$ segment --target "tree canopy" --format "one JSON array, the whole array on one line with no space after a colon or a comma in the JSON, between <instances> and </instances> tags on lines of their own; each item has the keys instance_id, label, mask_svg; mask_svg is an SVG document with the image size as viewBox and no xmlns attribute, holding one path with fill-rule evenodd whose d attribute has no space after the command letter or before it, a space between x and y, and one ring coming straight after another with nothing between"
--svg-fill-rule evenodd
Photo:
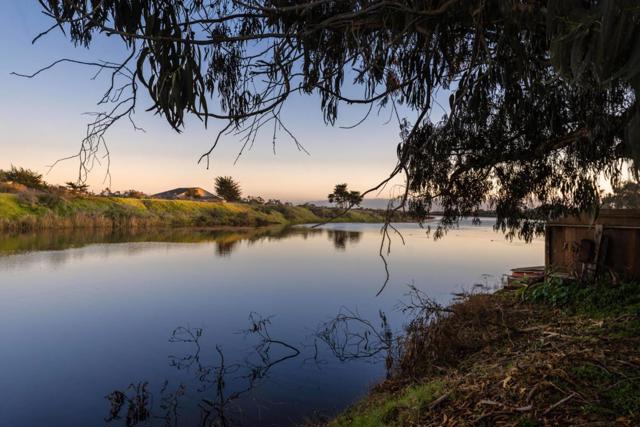
<instances>
[{"instance_id":1,"label":"tree canopy","mask_svg":"<svg viewBox=\"0 0 640 427\"><path fill-rule=\"evenodd\" d=\"M222 198L226 201L231 202L235 202L240 201L241 197L241 190L240 186L232 177L228 176L220 176L215 179L215 190L217 195Z\"/></svg>"},{"instance_id":2,"label":"tree canopy","mask_svg":"<svg viewBox=\"0 0 640 427\"><path fill-rule=\"evenodd\" d=\"M607 195L602 198L602 206L605 208L630 209L640 209L640 182L625 181L615 186L612 193Z\"/></svg>"},{"instance_id":3,"label":"tree canopy","mask_svg":"<svg viewBox=\"0 0 640 427\"><path fill-rule=\"evenodd\" d=\"M114 75L102 103L111 105L92 122L79 154L83 166L104 142L104 135L114 121L131 116L142 89L152 98L152 105L146 107L165 118L174 129L181 130L189 113L207 123L213 118L225 121L224 128L202 160L206 162L223 134L236 131L249 146L263 127L278 128L293 137L280 116L282 106L292 95L317 95L325 122L333 124L344 106L359 104L412 111L415 116L399 119L400 136L396 152L398 160L388 179L361 194L377 190L396 175L404 175L407 184L403 200L418 216L426 216L435 202L443 211L442 230L490 205L497 213L497 228L529 237L543 229L545 219L599 207L598 180L604 177L617 183L626 164L638 165L640 158L640 108L636 97L640 84L640 6L637 0L251 0L172 1L162 0L39 0L45 12L54 20L49 31L61 27L75 44L89 46L97 35L120 37L127 55L123 63L83 62ZM444 118L433 120L438 92L450 94Z\"/></svg>"},{"instance_id":4,"label":"tree canopy","mask_svg":"<svg viewBox=\"0 0 640 427\"><path fill-rule=\"evenodd\" d=\"M20 167L19 168L12 165L10 170L0 170L0 182L7 181L23 185L29 188L41 190L47 188L47 184L43 179L42 175L34 171Z\"/></svg>"},{"instance_id":5,"label":"tree canopy","mask_svg":"<svg viewBox=\"0 0 640 427\"><path fill-rule=\"evenodd\" d=\"M358 206L362 201L362 197L358 191L348 191L348 184L344 183L335 185L333 192L328 195L328 201L331 203L336 204L336 206L343 209L347 208L351 206Z\"/></svg>"},{"instance_id":6,"label":"tree canopy","mask_svg":"<svg viewBox=\"0 0 640 427\"><path fill-rule=\"evenodd\" d=\"M89 189L88 185L84 183L72 182L66 182L65 185L69 190L71 192L76 194L80 194L87 193Z\"/></svg>"}]
</instances>

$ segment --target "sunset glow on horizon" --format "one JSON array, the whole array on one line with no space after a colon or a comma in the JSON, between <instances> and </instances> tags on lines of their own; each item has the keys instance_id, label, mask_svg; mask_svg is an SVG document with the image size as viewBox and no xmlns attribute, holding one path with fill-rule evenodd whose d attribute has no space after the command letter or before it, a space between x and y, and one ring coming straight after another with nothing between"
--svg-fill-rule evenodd
<instances>
[{"instance_id":1,"label":"sunset glow on horizon","mask_svg":"<svg viewBox=\"0 0 640 427\"><path fill-rule=\"evenodd\" d=\"M196 186L211 190L215 176L230 175L240 182L245 195L294 201L324 200L335 184L345 182L353 189L363 191L379 183L395 166L399 130L397 119L389 120L391 111L385 108L378 114L372 113L364 125L351 129L341 129L359 122L367 112L367 108L345 106L335 126L324 124L318 99L311 96L297 96L289 101L282 113L287 126L310 154L299 151L286 132L279 131L274 151L272 126L262 131L252 148L245 151L235 163L242 144L238 136L230 135L223 139L213 153L209 170L197 161L201 154L209 149L222 123L211 120L207 129L197 120L190 118L183 133L177 134L162 118L145 111L152 103L144 95L134 118L143 131L136 131L127 120L122 120L106 136L111 157L101 159L101 165L96 165L86 182L95 193L109 186L113 191L135 189L151 194L177 187ZM71 159L60 163L49 172L49 165L78 151L89 119L83 112L104 110L96 105L108 83L103 75L92 81L95 70L72 64L62 64L31 79L15 76L12 72L31 73L61 58L100 60L117 59L126 54L119 41L98 37L90 51L81 47L74 48L61 32L53 32L32 44L32 39L49 25L47 18L28 2L12 1L2 2L0 18L2 37L13 42L1 45L0 95L4 101L0 107L0 170L12 165L28 168L43 174L47 182L60 185L78 178L78 159ZM389 185L382 192L370 196L386 198L398 194L397 185ZM106 175L109 160L110 180Z\"/></svg>"}]
</instances>

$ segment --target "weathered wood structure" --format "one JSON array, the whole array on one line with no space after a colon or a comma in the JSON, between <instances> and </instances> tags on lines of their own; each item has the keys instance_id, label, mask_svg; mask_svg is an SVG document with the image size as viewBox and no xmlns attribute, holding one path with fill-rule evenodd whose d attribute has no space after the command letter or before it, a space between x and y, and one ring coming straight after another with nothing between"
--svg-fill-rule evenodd
<instances>
[{"instance_id":1,"label":"weathered wood structure","mask_svg":"<svg viewBox=\"0 0 640 427\"><path fill-rule=\"evenodd\" d=\"M596 217L587 216L564 218L548 223L546 231L545 260L547 271L558 274L566 274L578 277L592 277L598 274L604 274L611 275L614 279L629 280L640 280L640 210L636 209L615 210L611 209L602 209Z\"/></svg>"}]
</instances>

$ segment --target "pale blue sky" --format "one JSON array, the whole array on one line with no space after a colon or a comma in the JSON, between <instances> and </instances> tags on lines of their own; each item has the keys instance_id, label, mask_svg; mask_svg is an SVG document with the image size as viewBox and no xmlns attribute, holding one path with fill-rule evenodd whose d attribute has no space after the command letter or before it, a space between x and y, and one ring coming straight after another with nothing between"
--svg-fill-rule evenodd
<instances>
[{"instance_id":1,"label":"pale blue sky","mask_svg":"<svg viewBox=\"0 0 640 427\"><path fill-rule=\"evenodd\" d=\"M398 140L398 126L395 120L385 125L390 111L370 118L363 126L350 130L327 126L323 122L317 98L301 97L292 100L285 109L284 117L287 125L310 152L311 156L301 153L285 135L280 136L275 157L272 152L271 131L266 131L259 137L253 150L245 154L238 164L232 165L240 146L237 139L228 136L216 150L210 171L196 164L199 155L209 147L222 123L212 122L206 131L198 121L190 120L184 133L178 135L159 117L143 110L150 105L143 100L136 116L136 122L145 129L146 133L134 131L128 122L122 122L108 134L111 157L112 190L134 188L150 193L180 186L201 186L210 190L216 175L231 175L240 181L246 194L287 200L324 199L335 183L346 182L355 189L364 190L375 184L391 170L395 163L395 151ZM33 79L25 79L9 75L13 71L29 73L60 58L118 60L126 55L118 40L98 37L90 49L75 48L58 30L31 45L32 38L49 25L49 19L41 15L37 1L1 0L0 5L0 96L3 101L0 105L0 168L8 168L11 164L27 167L44 173L51 162L77 152L88 119L81 113L96 110L96 103L106 88L104 81L91 81L92 71L82 67L64 64ZM77 161L71 160L56 167L46 178L50 183L61 183L77 178ZM345 106L339 125L349 125L358 121L367 109ZM103 189L104 170L96 169L89 180L93 190ZM390 196L386 191L381 197Z\"/></svg>"}]
</instances>

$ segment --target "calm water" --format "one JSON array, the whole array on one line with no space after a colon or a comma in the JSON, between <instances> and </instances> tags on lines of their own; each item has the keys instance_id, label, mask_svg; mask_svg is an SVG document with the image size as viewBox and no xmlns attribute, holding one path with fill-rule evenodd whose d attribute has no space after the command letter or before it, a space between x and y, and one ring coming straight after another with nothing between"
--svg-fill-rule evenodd
<instances>
[{"instance_id":1,"label":"calm water","mask_svg":"<svg viewBox=\"0 0 640 427\"><path fill-rule=\"evenodd\" d=\"M165 425L167 419L181 426L214 425L223 417L232 425L289 426L314 413L333 414L361 396L385 374L379 357L354 359L347 354L336 355L317 334L323 323L349 310L379 326L378 310L386 311L392 330L401 330L404 318L396 308L411 283L443 302L453 293L477 283L494 283L512 267L543 264L543 243L507 242L487 224L479 227L464 225L436 243L416 225L399 225L407 245L394 238L389 259L390 281L381 296L375 296L386 275L378 254L380 242L379 225L337 224L316 231L304 228L233 231L179 230L124 235L75 232L0 237L0 385L0 426L119 426L146 417L144 425ZM343 331L338 328L331 342L340 346Z\"/></svg>"}]
</instances>

